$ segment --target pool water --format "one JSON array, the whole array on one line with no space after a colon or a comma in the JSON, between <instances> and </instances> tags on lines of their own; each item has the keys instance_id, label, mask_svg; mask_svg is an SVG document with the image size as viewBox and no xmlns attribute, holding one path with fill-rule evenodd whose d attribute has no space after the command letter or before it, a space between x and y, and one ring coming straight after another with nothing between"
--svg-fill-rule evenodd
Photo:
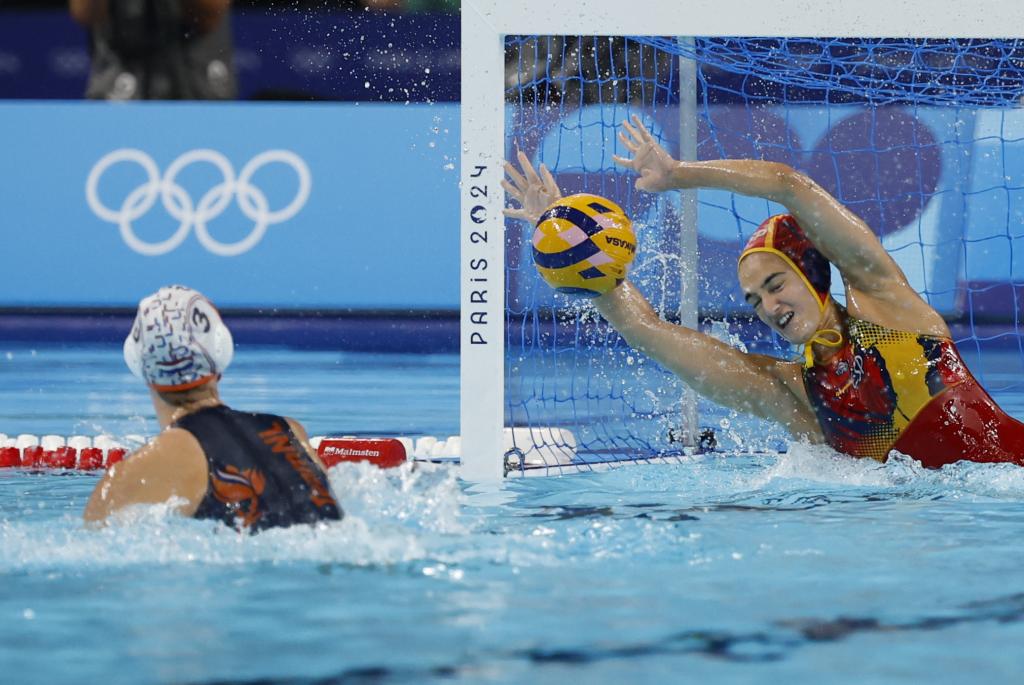
<instances>
[{"instance_id":1,"label":"pool water","mask_svg":"<svg viewBox=\"0 0 1024 685\"><path fill-rule=\"evenodd\" d=\"M84 530L79 516L97 476L0 471L0 674L11 683L418 683L433 682L534 683L713 682L718 683L1017 682L1024 666L1024 541L1024 469L1010 465L959 464L929 472L902 458L883 465L836 456L825 449L794 445L783 455L710 454L676 464L640 466L566 477L511 480L495 486L466 486L449 468L426 465L383 471L364 465L340 465L329 473L348 515L341 523L240 536L220 526L167 515L166 506L134 510L103 530ZM293 414L315 432L456 433L458 410L457 358L382 356L242 348L222 389L229 404ZM116 348L7 347L0 349L0 430L10 433L152 433L145 390L123 370ZM1003 404L1021 406L1020 396L1005 395Z\"/></svg>"}]
</instances>

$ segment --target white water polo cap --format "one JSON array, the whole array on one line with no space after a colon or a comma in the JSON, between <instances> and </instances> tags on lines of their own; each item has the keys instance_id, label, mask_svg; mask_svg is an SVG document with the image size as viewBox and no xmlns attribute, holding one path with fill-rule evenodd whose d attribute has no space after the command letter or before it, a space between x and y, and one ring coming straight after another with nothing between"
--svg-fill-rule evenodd
<instances>
[{"instance_id":1,"label":"white water polo cap","mask_svg":"<svg viewBox=\"0 0 1024 685\"><path fill-rule=\"evenodd\" d=\"M214 305L200 293L187 287L175 285L164 287L141 301L131 330L124 343L124 359L132 373L158 391L170 392L190 390L216 378L229 366L233 355L233 339Z\"/></svg>"}]
</instances>

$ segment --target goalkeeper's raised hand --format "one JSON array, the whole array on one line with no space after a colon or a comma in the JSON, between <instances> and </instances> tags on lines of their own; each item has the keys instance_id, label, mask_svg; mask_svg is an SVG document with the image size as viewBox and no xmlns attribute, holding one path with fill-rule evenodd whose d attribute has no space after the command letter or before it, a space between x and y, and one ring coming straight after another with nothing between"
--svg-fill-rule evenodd
<instances>
[{"instance_id":1,"label":"goalkeeper's raised hand","mask_svg":"<svg viewBox=\"0 0 1024 685\"><path fill-rule=\"evenodd\" d=\"M632 154L632 158L613 156L613 162L632 170L639 175L635 185L637 189L649 192L662 192L680 187L677 176L680 165L655 139L637 116L633 114L631 123L625 120L622 125L624 130L619 132L618 137L628 151Z\"/></svg>"},{"instance_id":2,"label":"goalkeeper's raised hand","mask_svg":"<svg viewBox=\"0 0 1024 685\"><path fill-rule=\"evenodd\" d=\"M510 162L505 162L505 170L508 177L500 183L511 199L518 203L518 207L508 207L503 210L504 215L509 218L520 219L536 224L543 211L562 196L555 180L545 165L541 164L538 172L533 166L525 153L517 151L519 170Z\"/></svg>"}]
</instances>

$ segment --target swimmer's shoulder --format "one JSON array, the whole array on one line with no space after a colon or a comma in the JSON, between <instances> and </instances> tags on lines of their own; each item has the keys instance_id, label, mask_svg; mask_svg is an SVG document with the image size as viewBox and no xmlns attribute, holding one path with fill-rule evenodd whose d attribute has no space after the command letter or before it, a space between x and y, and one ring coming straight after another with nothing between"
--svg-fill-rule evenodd
<instances>
[{"instance_id":1,"label":"swimmer's shoulder","mask_svg":"<svg viewBox=\"0 0 1024 685\"><path fill-rule=\"evenodd\" d=\"M326 467L320 459L317 452L310 443L307 432L302 424L294 418L288 417L283 417L288 424L292 432L305 449L311 458L319 467L322 471L326 472Z\"/></svg>"},{"instance_id":2,"label":"swimmer's shoulder","mask_svg":"<svg viewBox=\"0 0 1024 685\"><path fill-rule=\"evenodd\" d=\"M186 430L179 428L168 428L157 435L152 442L155 456L151 457L153 472L170 482L175 482L180 491L177 496L184 497L195 506L187 513L192 514L205 496L209 482L209 466L204 450L196 437Z\"/></svg>"},{"instance_id":3,"label":"swimmer's shoulder","mask_svg":"<svg viewBox=\"0 0 1024 685\"><path fill-rule=\"evenodd\" d=\"M856 319L894 330L935 337L947 338L952 337L949 328L942 316L905 282L901 280L899 284L874 292L865 292L847 285L847 310L850 316Z\"/></svg>"},{"instance_id":4,"label":"swimmer's shoulder","mask_svg":"<svg viewBox=\"0 0 1024 685\"><path fill-rule=\"evenodd\" d=\"M178 509L183 515L191 515L196 511L206 493L208 485L208 468L205 454L195 437L183 429L173 428L163 431L123 460L109 468L97 485L85 511L85 520L101 520L118 509L138 504L158 504L176 498L184 501Z\"/></svg>"},{"instance_id":5,"label":"swimmer's shoulder","mask_svg":"<svg viewBox=\"0 0 1024 685\"><path fill-rule=\"evenodd\" d=\"M201 471L204 475L208 469L206 456L201 445L196 437L185 429L172 427L162 431L132 455L132 459L138 459L148 469L163 473L174 471Z\"/></svg>"}]
</instances>

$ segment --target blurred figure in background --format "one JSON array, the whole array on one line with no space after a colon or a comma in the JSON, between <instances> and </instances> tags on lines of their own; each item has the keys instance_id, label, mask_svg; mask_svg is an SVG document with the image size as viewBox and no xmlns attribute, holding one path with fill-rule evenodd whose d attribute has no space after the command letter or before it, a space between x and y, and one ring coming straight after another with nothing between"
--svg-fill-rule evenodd
<instances>
[{"instance_id":1,"label":"blurred figure in background","mask_svg":"<svg viewBox=\"0 0 1024 685\"><path fill-rule=\"evenodd\" d=\"M92 62L86 98L116 100L151 99L235 99L237 88L232 59L232 39L228 17L230 0L70 0L71 17L90 30Z\"/></svg>"}]
</instances>

